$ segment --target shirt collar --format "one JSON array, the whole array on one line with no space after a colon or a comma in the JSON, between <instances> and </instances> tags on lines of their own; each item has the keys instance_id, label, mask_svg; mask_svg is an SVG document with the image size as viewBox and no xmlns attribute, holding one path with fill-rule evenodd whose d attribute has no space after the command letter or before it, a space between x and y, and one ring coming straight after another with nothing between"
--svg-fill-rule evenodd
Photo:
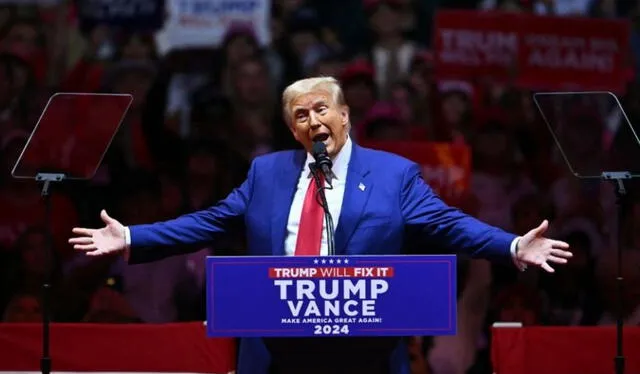
<instances>
[{"instance_id":1,"label":"shirt collar","mask_svg":"<svg viewBox=\"0 0 640 374\"><path fill-rule=\"evenodd\" d=\"M347 139L341 150L338 153L332 161L333 163L331 171L335 174L334 175L337 180L346 180L348 166L351 156L353 146L351 140L349 136L347 136ZM316 161L310 153L307 153L307 156L304 170L309 171L309 164ZM311 176L311 172L308 175L309 179Z\"/></svg>"}]
</instances>

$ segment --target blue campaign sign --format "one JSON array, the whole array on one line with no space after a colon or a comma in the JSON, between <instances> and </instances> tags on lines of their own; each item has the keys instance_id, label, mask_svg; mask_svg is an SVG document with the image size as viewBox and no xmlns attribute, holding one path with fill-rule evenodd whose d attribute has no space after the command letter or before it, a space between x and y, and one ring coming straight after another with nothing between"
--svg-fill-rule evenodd
<instances>
[{"instance_id":1,"label":"blue campaign sign","mask_svg":"<svg viewBox=\"0 0 640 374\"><path fill-rule=\"evenodd\" d=\"M120 27L132 31L154 31L162 28L165 16L165 0L76 0L81 29L87 31L98 25L104 25Z\"/></svg>"},{"instance_id":2,"label":"blue campaign sign","mask_svg":"<svg viewBox=\"0 0 640 374\"><path fill-rule=\"evenodd\" d=\"M209 337L301 337L324 336L397 336L454 335L456 331L456 257L452 255L433 255L417 256L404 255L400 256L260 257L207 257L207 331Z\"/></svg>"}]
</instances>

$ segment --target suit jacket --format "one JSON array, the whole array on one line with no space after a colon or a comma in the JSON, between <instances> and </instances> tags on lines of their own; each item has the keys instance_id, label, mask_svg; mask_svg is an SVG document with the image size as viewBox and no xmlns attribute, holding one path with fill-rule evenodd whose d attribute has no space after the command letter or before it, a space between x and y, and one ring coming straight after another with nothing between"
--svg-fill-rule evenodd
<instances>
[{"instance_id":1,"label":"suit jacket","mask_svg":"<svg viewBox=\"0 0 640 374\"><path fill-rule=\"evenodd\" d=\"M396 155L354 145L348 169L342 209L335 235L335 252L340 255L379 254L399 254L419 251L426 252L426 247L465 253L472 257L511 262L510 245L516 236L481 222L444 203L423 180L418 164ZM178 253L186 245L198 246L211 242L238 224L242 224L246 233L249 255L284 255L284 244L289 211L306 154L301 150L278 152L258 157L253 161L245 181L215 206L167 221L130 227L131 237L131 251L129 263L141 263ZM380 373L409 374L409 362L406 346L401 339L387 338L363 339L340 338L334 339L322 338L318 339L242 339L240 343L238 370L239 374L265 374L275 372L269 367L277 364L279 373L296 372L291 366L312 362L317 366L324 362L337 361L342 354L347 362L360 364L373 363L371 357L385 357L378 365L387 367ZM318 372L338 373L338 368L324 369ZM304 372L311 374L311 368L305 368ZM354 373L355 366L348 371Z\"/></svg>"}]
</instances>

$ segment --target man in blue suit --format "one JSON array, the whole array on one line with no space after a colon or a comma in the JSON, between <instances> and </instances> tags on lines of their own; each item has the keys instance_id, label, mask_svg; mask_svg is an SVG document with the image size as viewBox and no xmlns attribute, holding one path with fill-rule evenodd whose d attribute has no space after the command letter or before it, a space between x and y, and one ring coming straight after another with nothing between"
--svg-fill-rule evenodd
<instances>
[{"instance_id":1,"label":"man in blue suit","mask_svg":"<svg viewBox=\"0 0 640 374\"><path fill-rule=\"evenodd\" d=\"M324 142L333 165L330 179L331 189L326 190L327 205L335 221L335 252L341 255L406 253L418 243L496 261L510 262L521 269L534 264L552 273L549 263L564 264L571 255L566 243L545 238L547 220L521 238L483 223L445 204L424 181L418 165L399 156L358 146L349 137L349 111L338 83L334 78L320 77L297 81L286 88L283 94L284 116L294 137L307 151L282 151L259 157L253 161L245 181L226 198L210 208L163 222L125 227L102 210L101 216L106 226L100 229L75 228L70 243L90 256L121 252L130 264L146 262L179 253L181 248L214 242L238 222L244 223L249 255L328 255L326 232L323 228L323 211L315 198L316 187L308 167L315 160L311 154L313 142ZM339 373L404 374L409 372L408 353L402 340L393 338L354 339L349 338L323 339L245 339L241 340L238 367L239 374Z\"/></svg>"}]
</instances>

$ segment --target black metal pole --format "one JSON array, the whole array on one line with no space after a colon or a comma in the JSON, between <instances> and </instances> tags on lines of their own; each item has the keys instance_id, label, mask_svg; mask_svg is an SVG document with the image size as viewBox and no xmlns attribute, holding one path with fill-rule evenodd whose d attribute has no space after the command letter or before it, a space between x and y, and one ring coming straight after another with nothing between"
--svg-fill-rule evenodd
<instances>
[{"instance_id":1,"label":"black metal pole","mask_svg":"<svg viewBox=\"0 0 640 374\"><path fill-rule=\"evenodd\" d=\"M41 370L42 374L50 374L51 370L50 345L50 322L51 316L50 305L50 301L51 284L53 268L53 245L51 197L50 192L50 181L45 179L41 194L44 200L45 206L45 220L46 238L45 261L45 271L42 292L42 321L43 325L42 342L42 347Z\"/></svg>"},{"instance_id":2,"label":"black metal pole","mask_svg":"<svg viewBox=\"0 0 640 374\"><path fill-rule=\"evenodd\" d=\"M326 181L328 188L323 186L319 175L320 171L314 165L311 168L312 179L313 178L318 189L316 199L320 201L317 202L322 206L325 213L324 218L326 228L328 252L328 256L335 256L335 231L334 222L330 212L326 198L325 189L332 189L332 184L331 186L330 181Z\"/></svg>"},{"instance_id":3,"label":"black metal pole","mask_svg":"<svg viewBox=\"0 0 640 374\"><path fill-rule=\"evenodd\" d=\"M618 185L616 188L616 199L618 218L617 226L616 230L617 238L616 290L617 294L616 307L616 355L614 361L616 374L624 374L625 364L625 358L623 352L623 327L624 323L623 306L623 285L622 262L622 255L624 240L624 225L626 213L627 194L622 181L618 181Z\"/></svg>"},{"instance_id":4,"label":"black metal pole","mask_svg":"<svg viewBox=\"0 0 640 374\"><path fill-rule=\"evenodd\" d=\"M602 176L604 179L614 183L616 197L617 217L617 221L615 232L617 242L616 247L617 252L616 277L616 338L616 355L614 359L614 368L616 374L624 374L625 368L625 359L623 351L623 332L624 328L623 301L623 285L622 262L622 256L624 244L625 222L627 215L629 198L627 189L625 187L624 180L628 180L632 178L631 173L627 172L603 172Z\"/></svg>"}]
</instances>

